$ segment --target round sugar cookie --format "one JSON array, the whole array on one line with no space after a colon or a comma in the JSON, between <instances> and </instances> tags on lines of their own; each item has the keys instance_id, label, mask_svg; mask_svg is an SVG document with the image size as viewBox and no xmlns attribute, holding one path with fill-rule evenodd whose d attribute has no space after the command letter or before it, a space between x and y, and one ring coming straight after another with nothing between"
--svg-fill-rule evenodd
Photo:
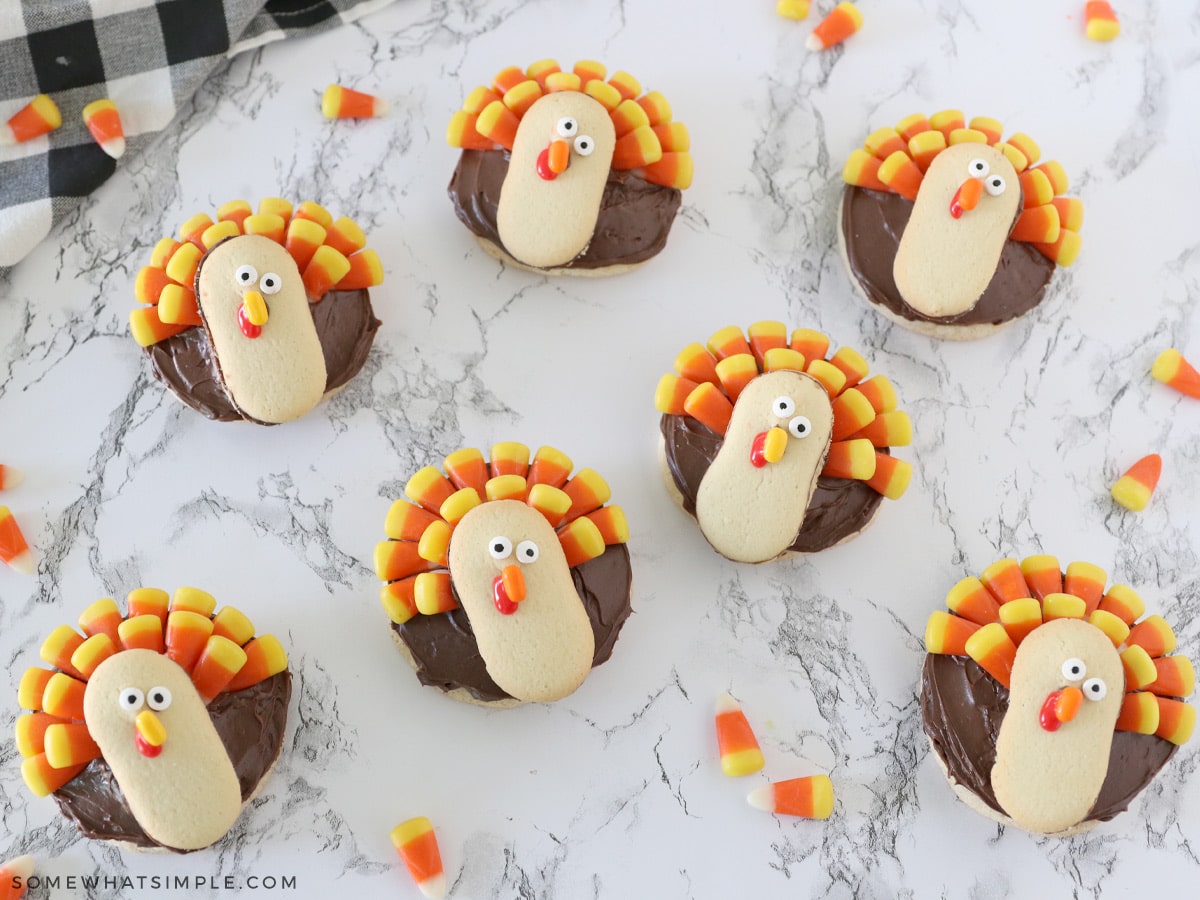
<instances>
[{"instance_id":1,"label":"round sugar cookie","mask_svg":"<svg viewBox=\"0 0 1200 900\"><path fill-rule=\"evenodd\" d=\"M599 474L588 467L574 472L571 459L550 446L533 453L524 444L505 442L494 445L487 460L479 449L465 448L447 456L441 467L427 466L407 480L404 499L394 501L384 526L388 539L375 546L375 571L382 584L381 603L390 618L393 639L424 685L434 686L456 700L499 708L560 699L572 693L595 667L608 659L630 609L631 574L627 524L620 506L609 504L610 488Z\"/></svg>"},{"instance_id":2,"label":"round sugar cookie","mask_svg":"<svg viewBox=\"0 0 1200 900\"><path fill-rule=\"evenodd\" d=\"M82 635L67 624L55 629L42 644L41 658L53 668L29 667L21 678L17 703L29 713L17 717L16 741L26 785L37 797L51 795L84 836L143 851L186 853L212 845L224 837L272 770L282 750L291 686L286 654L276 637L255 634L252 622L232 606L217 610L214 597L196 588L179 588L173 598L156 588L139 588L129 593L124 616L110 597L94 602L78 617Z\"/></svg>"},{"instance_id":3,"label":"round sugar cookie","mask_svg":"<svg viewBox=\"0 0 1200 900\"><path fill-rule=\"evenodd\" d=\"M971 808L1003 824L1013 824L1032 833L1069 837L1120 814L1190 737L1195 725L1195 708L1182 700L1194 691L1194 670L1188 658L1174 653L1177 641L1169 625L1159 615L1145 615L1145 603L1128 585L1107 585L1107 572L1090 563L1073 562L1063 570L1055 557L1037 554L1020 561L1008 557L957 583L946 596L947 611L935 611L927 622L920 698L924 727L939 766L958 795Z\"/></svg>"}]
</instances>

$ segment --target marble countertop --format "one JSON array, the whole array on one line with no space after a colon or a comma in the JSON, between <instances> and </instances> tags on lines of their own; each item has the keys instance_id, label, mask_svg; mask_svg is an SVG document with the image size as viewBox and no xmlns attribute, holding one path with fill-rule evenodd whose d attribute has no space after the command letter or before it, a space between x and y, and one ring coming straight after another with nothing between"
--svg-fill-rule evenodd
<instances>
[{"instance_id":1,"label":"marble countertop","mask_svg":"<svg viewBox=\"0 0 1200 900\"><path fill-rule=\"evenodd\" d=\"M1172 891L1200 877L1197 741L1183 748L1125 814L1077 839L1039 839L997 826L958 803L928 752L916 700L925 620L954 582L1004 556L1043 552L1098 563L1176 625L1182 653L1200 655L1200 406L1149 379L1150 362L1167 345L1200 360L1200 246L1191 209L1200 202L1199 9L1194 3L1119 4L1123 35L1107 46L1082 38L1082 3L861 2L866 26L841 50L813 55L803 45L825 2L802 24L776 17L773 4L404 0L345 29L240 55L211 80L158 143L119 171L0 285L0 462L25 470L26 483L3 494L40 558L36 579L0 567L0 691L11 697L44 636L97 598L140 586L198 585L247 612L288 646L296 681L285 756L228 838L189 858L136 854L80 839L51 802L27 794L11 739L0 741L0 859L31 851L47 874L296 876L294 896L417 897L387 838L393 824L418 814L435 821L453 897L1109 897ZM457 704L419 685L391 642L370 561L389 505L412 472L456 449L510 439L557 446L605 476L631 521L635 608L612 657L566 701L502 712ZM655 460L654 386L680 348L725 326L767 319L817 328L858 349L894 382L915 426L913 486L855 542L816 555L747 568L718 558L663 490ZM372 294L383 325L364 372L305 419L277 428L211 423L179 405L151 376L126 329L134 278L155 242L195 211L270 195L312 199L359 220L386 263L387 282ZM989 339L965 345L936 342L893 326L856 299L835 250L841 163L873 128L951 105L1031 133L1067 169L1087 211L1082 255L1032 315ZM502 67L547 57L600 59L663 92L691 131L697 173L665 252L635 273L615 279L549 279L506 268L485 255L455 219L444 192L457 155L444 144L445 123L467 92ZM820 772L834 779L837 808L827 823L777 818L750 809L743 795L763 782ZM764 773L736 781L720 774L711 720L715 696L727 689L744 703L767 757ZM1107 490L1126 466L1150 451L1165 458L1159 493L1142 515L1115 507ZM329 123L318 114L320 92L332 81L382 94L394 108L383 120ZM114 888L88 897L150 897L158 891ZM16 703L0 704L0 728L10 735Z\"/></svg>"}]
</instances>

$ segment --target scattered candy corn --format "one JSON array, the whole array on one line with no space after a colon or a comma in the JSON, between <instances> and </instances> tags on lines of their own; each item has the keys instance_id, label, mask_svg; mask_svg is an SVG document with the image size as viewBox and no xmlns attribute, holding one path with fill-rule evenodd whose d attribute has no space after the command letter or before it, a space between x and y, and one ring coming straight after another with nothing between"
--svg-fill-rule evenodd
<instances>
[{"instance_id":1,"label":"scattered candy corn","mask_svg":"<svg viewBox=\"0 0 1200 900\"><path fill-rule=\"evenodd\" d=\"M321 107L323 115L328 119L378 117L387 113L388 105L386 101L372 95L345 88L335 84L330 84L323 94Z\"/></svg>"},{"instance_id":2,"label":"scattered candy corn","mask_svg":"<svg viewBox=\"0 0 1200 900\"><path fill-rule=\"evenodd\" d=\"M841 2L816 27L805 43L808 49L816 51L827 49L845 40L861 28L863 20L862 15L852 2Z\"/></svg>"},{"instance_id":3,"label":"scattered candy corn","mask_svg":"<svg viewBox=\"0 0 1200 900\"><path fill-rule=\"evenodd\" d=\"M1180 392L1192 397L1200 398L1200 374L1174 347L1161 352L1153 364L1151 372L1153 377Z\"/></svg>"},{"instance_id":4,"label":"scattered candy corn","mask_svg":"<svg viewBox=\"0 0 1200 900\"><path fill-rule=\"evenodd\" d=\"M83 119L93 137L105 153L114 159L118 159L124 153L126 146L123 128L118 109L110 99L102 99L90 103L85 106L82 113Z\"/></svg>"},{"instance_id":5,"label":"scattered candy corn","mask_svg":"<svg viewBox=\"0 0 1200 900\"><path fill-rule=\"evenodd\" d=\"M0 465L0 490L4 490L14 488L22 482L24 477L21 471L9 466Z\"/></svg>"},{"instance_id":6,"label":"scattered candy corn","mask_svg":"<svg viewBox=\"0 0 1200 900\"><path fill-rule=\"evenodd\" d=\"M50 97L44 94L39 94L28 104L9 119L4 127L0 127L0 146L6 146L29 140L54 130L61 126L62 120L60 111Z\"/></svg>"},{"instance_id":7,"label":"scattered candy corn","mask_svg":"<svg viewBox=\"0 0 1200 900\"><path fill-rule=\"evenodd\" d=\"M739 704L729 693L725 692L717 698L715 722L722 769L725 774L733 778L751 774L762 769L765 761L754 734Z\"/></svg>"},{"instance_id":8,"label":"scattered candy corn","mask_svg":"<svg viewBox=\"0 0 1200 900\"><path fill-rule=\"evenodd\" d=\"M1086 27L1086 36L1093 41L1110 41L1117 37L1120 31L1119 23L1111 6L1106 0L1090 0L1085 5Z\"/></svg>"},{"instance_id":9,"label":"scattered candy corn","mask_svg":"<svg viewBox=\"0 0 1200 900\"><path fill-rule=\"evenodd\" d=\"M0 506L0 559L7 563L13 569L24 574L33 574L35 566L33 556L19 527L10 510L4 506Z\"/></svg>"},{"instance_id":10,"label":"scattered candy corn","mask_svg":"<svg viewBox=\"0 0 1200 900\"><path fill-rule=\"evenodd\" d=\"M431 822L427 817L415 817L396 826L390 834L392 842L424 896L433 900L444 897L446 893L446 883L440 852Z\"/></svg>"},{"instance_id":11,"label":"scattered candy corn","mask_svg":"<svg viewBox=\"0 0 1200 900\"><path fill-rule=\"evenodd\" d=\"M810 11L810 0L778 0L776 7L776 13L783 17L799 21L807 18Z\"/></svg>"},{"instance_id":12,"label":"scattered candy corn","mask_svg":"<svg viewBox=\"0 0 1200 900\"><path fill-rule=\"evenodd\" d=\"M0 864L0 896L8 900L19 900L25 893L25 884L33 873L35 868L34 858L28 854ZM19 879L20 887L14 885Z\"/></svg>"},{"instance_id":13,"label":"scattered candy corn","mask_svg":"<svg viewBox=\"0 0 1200 900\"><path fill-rule=\"evenodd\" d=\"M747 797L747 802L757 809L776 814L797 816L815 819L828 819L833 810L834 796L832 784L827 775L816 775L792 779L763 786L751 792Z\"/></svg>"},{"instance_id":14,"label":"scattered candy corn","mask_svg":"<svg viewBox=\"0 0 1200 900\"><path fill-rule=\"evenodd\" d=\"M1112 496L1117 503L1132 511L1142 511L1147 506L1160 478L1162 465L1161 457L1157 454L1150 454L1136 461L1112 487Z\"/></svg>"}]
</instances>

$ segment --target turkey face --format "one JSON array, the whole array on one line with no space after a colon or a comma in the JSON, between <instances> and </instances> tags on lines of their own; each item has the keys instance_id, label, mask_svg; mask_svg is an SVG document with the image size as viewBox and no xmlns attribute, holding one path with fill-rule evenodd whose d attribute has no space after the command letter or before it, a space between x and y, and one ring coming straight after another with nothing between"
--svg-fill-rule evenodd
<instances>
[{"instance_id":1,"label":"turkey face","mask_svg":"<svg viewBox=\"0 0 1200 900\"><path fill-rule=\"evenodd\" d=\"M551 701L572 693L591 670L595 649L591 624L576 589L558 537L543 515L517 500L488 501L470 510L453 529L447 563L457 596L469 619L489 675L507 693L521 701Z\"/></svg>"},{"instance_id":2,"label":"turkey face","mask_svg":"<svg viewBox=\"0 0 1200 900\"><path fill-rule=\"evenodd\" d=\"M828 393L820 383L804 373L778 370L755 377L738 395L722 445L697 489L696 514L700 529L714 549L733 561L761 562L776 558L787 550L799 532L831 442L833 415Z\"/></svg>"},{"instance_id":3,"label":"turkey face","mask_svg":"<svg viewBox=\"0 0 1200 900\"><path fill-rule=\"evenodd\" d=\"M225 835L240 813L242 797L237 775L203 702L186 672L168 657L145 648L116 653L98 666L88 681L84 697L85 722L92 737L100 749L134 817L147 835L162 845L179 850L194 850L208 846Z\"/></svg>"},{"instance_id":4,"label":"turkey face","mask_svg":"<svg viewBox=\"0 0 1200 900\"><path fill-rule=\"evenodd\" d=\"M324 394L327 377L324 358L301 277L294 260L284 247L261 235L243 235L218 244L203 260L197 278L197 301L201 311L224 386L236 408L246 416L264 423L280 423L298 418L314 407Z\"/></svg>"},{"instance_id":5,"label":"turkey face","mask_svg":"<svg viewBox=\"0 0 1200 900\"><path fill-rule=\"evenodd\" d=\"M994 276L1000 257L1021 207L1022 193L1016 171L1002 152L985 144L967 143L951 146L936 156L922 180L910 218L899 243L893 267L894 280L906 304L930 317L956 316L969 310L977 303Z\"/></svg>"},{"instance_id":6,"label":"turkey face","mask_svg":"<svg viewBox=\"0 0 1200 900\"><path fill-rule=\"evenodd\" d=\"M497 230L505 250L521 263L540 268L565 265L584 251L591 240L610 171L615 144L615 130L605 106L587 95L573 90L548 94L535 102L520 121L497 208Z\"/></svg>"},{"instance_id":7,"label":"turkey face","mask_svg":"<svg viewBox=\"0 0 1200 900\"><path fill-rule=\"evenodd\" d=\"M1110 639L1099 629L1081 619L1057 619L1035 628L1019 645L1012 669L1009 706L1000 727L991 779L996 798L1006 813L1027 831L1057 833L1083 822L1092 809L1107 773L1112 740L1124 693L1124 667Z\"/></svg>"}]
</instances>

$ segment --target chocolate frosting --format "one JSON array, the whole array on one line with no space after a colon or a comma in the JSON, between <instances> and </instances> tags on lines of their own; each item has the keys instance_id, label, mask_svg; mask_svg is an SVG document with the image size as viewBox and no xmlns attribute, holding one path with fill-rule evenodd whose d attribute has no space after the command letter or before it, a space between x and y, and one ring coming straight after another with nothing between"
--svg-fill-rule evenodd
<instances>
[{"instance_id":1,"label":"chocolate frosting","mask_svg":"<svg viewBox=\"0 0 1200 900\"><path fill-rule=\"evenodd\" d=\"M995 796L991 783L991 771L996 759L996 740L1008 706L1009 690L993 679L970 657L927 654L922 672L921 708L925 729L937 754L945 765L951 779L969 790L995 811L1005 814ZM1114 733L1107 774L1088 820L1107 821L1126 809L1134 798L1175 753L1177 745L1157 736L1118 731Z\"/></svg>"},{"instance_id":2,"label":"chocolate frosting","mask_svg":"<svg viewBox=\"0 0 1200 900\"><path fill-rule=\"evenodd\" d=\"M238 421L245 418L235 407L225 389L206 328L194 327L143 349L150 360L154 376L175 393L189 406L211 419L219 421ZM326 393L344 385L362 368L381 322L374 317L368 290L330 291L320 302L309 306L324 356L327 373Z\"/></svg>"},{"instance_id":3,"label":"chocolate frosting","mask_svg":"<svg viewBox=\"0 0 1200 900\"><path fill-rule=\"evenodd\" d=\"M921 314L903 300L894 280L893 266L900 240L915 204L900 195L846 185L842 208L842 226L850 269L870 301L907 320L956 325L1003 324L1028 312L1040 303L1056 265L1029 243L1006 240L994 277L974 307L956 316L932 317Z\"/></svg>"},{"instance_id":4,"label":"chocolate frosting","mask_svg":"<svg viewBox=\"0 0 1200 900\"><path fill-rule=\"evenodd\" d=\"M609 174L592 240L582 254L560 268L588 269L639 263L657 254L662 249L681 203L682 193L677 189L656 185L629 171L612 170ZM448 194L454 205L457 217L476 235L503 247L497 228L496 217L501 190L511 155L507 150L464 150L448 187Z\"/></svg>"},{"instance_id":5,"label":"chocolate frosting","mask_svg":"<svg viewBox=\"0 0 1200 900\"><path fill-rule=\"evenodd\" d=\"M820 475L799 533L789 550L799 552L815 552L831 546L863 529L873 517L883 499L881 494L862 481ZM690 416L663 415L660 422L668 466L674 482L684 498L683 508L694 517L696 498L701 481L723 444L725 438Z\"/></svg>"},{"instance_id":6,"label":"chocolate frosting","mask_svg":"<svg viewBox=\"0 0 1200 900\"><path fill-rule=\"evenodd\" d=\"M419 615L402 625L391 624L412 655L420 683L448 691L463 687L476 699L485 702L512 699L492 680L480 655L471 625L462 606L450 612L431 616ZM631 611L630 594L632 576L628 551L624 543L608 547L602 555L571 569L571 576L592 625L595 641L594 667L609 659L621 628Z\"/></svg>"},{"instance_id":7,"label":"chocolate frosting","mask_svg":"<svg viewBox=\"0 0 1200 900\"><path fill-rule=\"evenodd\" d=\"M286 670L244 690L219 694L208 707L209 714L238 776L244 803L251 797L278 757L284 740L287 710L291 691L291 674ZM162 846L147 835L136 820L107 763L100 758L93 761L77 776L53 794L62 813L74 822L86 838L130 843L143 848L158 848Z\"/></svg>"}]
</instances>

